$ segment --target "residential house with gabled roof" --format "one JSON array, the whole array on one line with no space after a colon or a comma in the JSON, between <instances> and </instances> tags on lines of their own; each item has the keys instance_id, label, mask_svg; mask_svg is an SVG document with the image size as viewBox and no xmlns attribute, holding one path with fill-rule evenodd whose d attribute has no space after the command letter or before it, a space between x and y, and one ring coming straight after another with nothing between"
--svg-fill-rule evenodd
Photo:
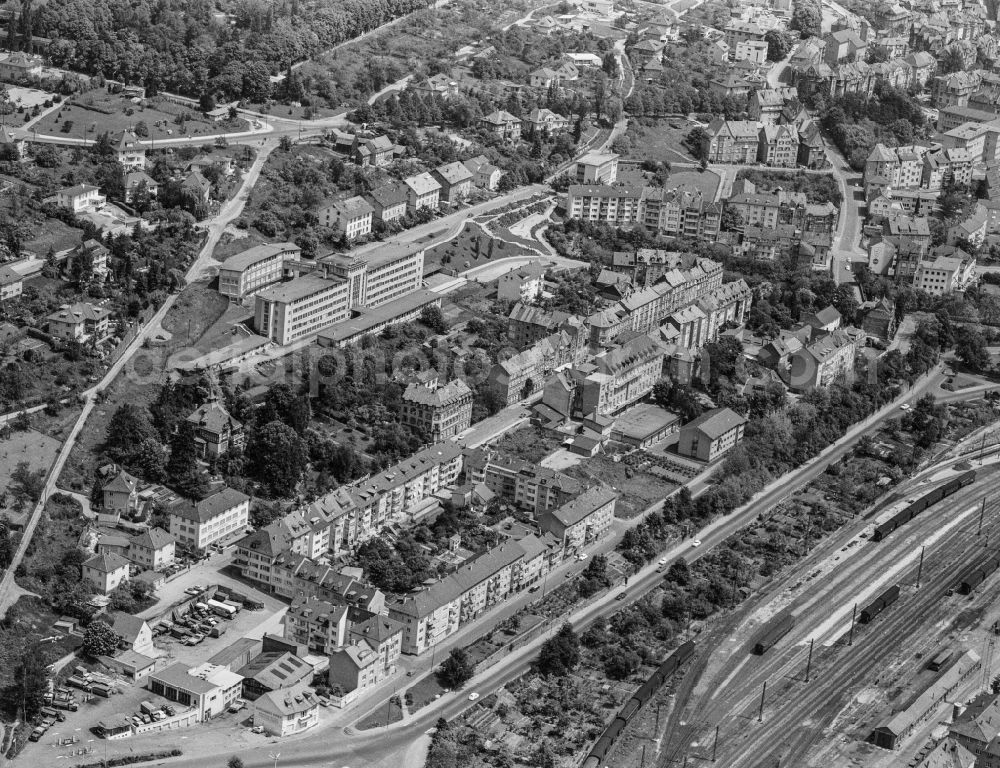
<instances>
[{"instance_id":1,"label":"residential house with gabled roof","mask_svg":"<svg viewBox=\"0 0 1000 768\"><path fill-rule=\"evenodd\" d=\"M8 265L0 265L0 302L18 297L23 294L23 286L24 278L17 272Z\"/></svg>"},{"instance_id":2,"label":"residential house with gabled roof","mask_svg":"<svg viewBox=\"0 0 1000 768\"><path fill-rule=\"evenodd\" d=\"M102 595L107 595L113 591L122 583L129 580L129 561L120 555L112 553L98 554L82 563L82 578L92 584Z\"/></svg>"},{"instance_id":3,"label":"residential house with gabled roof","mask_svg":"<svg viewBox=\"0 0 1000 768\"><path fill-rule=\"evenodd\" d=\"M55 204L61 207L68 208L76 214L95 212L106 204L107 198L101 194L98 187L87 184L77 184L77 185L57 191L54 197Z\"/></svg>"},{"instance_id":4,"label":"residential house with gabled roof","mask_svg":"<svg viewBox=\"0 0 1000 768\"><path fill-rule=\"evenodd\" d=\"M103 513L113 516L111 524L117 523L118 517L132 512L138 507L139 499L138 495L139 487L138 480L126 471L119 469L101 485Z\"/></svg>"},{"instance_id":5,"label":"residential house with gabled roof","mask_svg":"<svg viewBox=\"0 0 1000 768\"><path fill-rule=\"evenodd\" d=\"M831 305L812 313L806 314L801 320L818 331L829 333L840 328L842 321L842 317L839 311Z\"/></svg>"},{"instance_id":6,"label":"residential house with gabled roof","mask_svg":"<svg viewBox=\"0 0 1000 768\"><path fill-rule=\"evenodd\" d=\"M320 702L314 691L307 687L306 682L287 690L270 691L259 696L252 704L252 720L254 728L262 728L267 735L273 737L286 737L301 733L318 724Z\"/></svg>"},{"instance_id":7,"label":"residential house with gabled roof","mask_svg":"<svg viewBox=\"0 0 1000 768\"><path fill-rule=\"evenodd\" d=\"M534 133L548 135L552 135L569 129L570 125L570 119L558 114L547 108L535 108L529 114L525 122L529 125Z\"/></svg>"},{"instance_id":8,"label":"residential house with gabled roof","mask_svg":"<svg viewBox=\"0 0 1000 768\"><path fill-rule=\"evenodd\" d=\"M519 140L521 136L522 124L521 119L504 110L497 110L481 118L480 123L487 131L507 141L514 141Z\"/></svg>"},{"instance_id":9,"label":"residential house with gabled roof","mask_svg":"<svg viewBox=\"0 0 1000 768\"><path fill-rule=\"evenodd\" d=\"M141 618L119 611L110 616L112 629L119 639L120 644L124 647L141 654L150 655L154 649L152 630L147 622Z\"/></svg>"},{"instance_id":10,"label":"residential house with gabled roof","mask_svg":"<svg viewBox=\"0 0 1000 768\"><path fill-rule=\"evenodd\" d=\"M22 160L27 156L27 134L23 129L13 128L5 125L0 127L0 147L7 148L8 152L5 158L9 159Z\"/></svg>"},{"instance_id":11,"label":"residential house with gabled roof","mask_svg":"<svg viewBox=\"0 0 1000 768\"><path fill-rule=\"evenodd\" d=\"M374 208L363 196L353 196L348 198L330 201L321 205L318 210L317 217L321 225L334 229L338 234L351 240L366 236L371 232Z\"/></svg>"},{"instance_id":12,"label":"residential house with gabled roof","mask_svg":"<svg viewBox=\"0 0 1000 768\"><path fill-rule=\"evenodd\" d=\"M190 173L181 181L181 189L199 203L204 205L208 205L212 189L212 184L200 171L195 170Z\"/></svg>"},{"instance_id":13,"label":"residential house with gabled roof","mask_svg":"<svg viewBox=\"0 0 1000 768\"><path fill-rule=\"evenodd\" d=\"M110 310L87 302L82 302L71 305L67 305L47 316L48 333L55 338L82 342L91 341L95 343L100 343L110 335Z\"/></svg>"},{"instance_id":14,"label":"residential house with gabled roof","mask_svg":"<svg viewBox=\"0 0 1000 768\"><path fill-rule=\"evenodd\" d=\"M213 398L199 407L186 418L186 422L192 425L195 431L196 448L199 458L209 460L216 459L232 450L242 449L245 444L245 433L242 423L233 418L225 408L217 399Z\"/></svg>"},{"instance_id":15,"label":"residential house with gabled roof","mask_svg":"<svg viewBox=\"0 0 1000 768\"><path fill-rule=\"evenodd\" d=\"M117 161L128 171L143 170L146 165L146 150L142 145L137 135L132 130L125 130L121 135L115 147Z\"/></svg>"},{"instance_id":16,"label":"residential house with gabled roof","mask_svg":"<svg viewBox=\"0 0 1000 768\"><path fill-rule=\"evenodd\" d=\"M158 526L154 526L143 532L132 536L129 542L127 557L135 565L145 570L162 571L175 562L175 538Z\"/></svg>"},{"instance_id":17,"label":"residential house with gabled roof","mask_svg":"<svg viewBox=\"0 0 1000 768\"><path fill-rule=\"evenodd\" d=\"M440 199L453 204L457 203L469 197L472 187L474 174L461 162L457 161L442 165L432 170L431 174L441 186Z\"/></svg>"},{"instance_id":18,"label":"residential house with gabled roof","mask_svg":"<svg viewBox=\"0 0 1000 768\"><path fill-rule=\"evenodd\" d=\"M355 163L363 167L369 166L380 167L391 164L394 154L395 146L387 136L380 135L375 137L368 138L356 137L352 151L352 158Z\"/></svg>"},{"instance_id":19,"label":"residential house with gabled roof","mask_svg":"<svg viewBox=\"0 0 1000 768\"><path fill-rule=\"evenodd\" d=\"M677 449L679 454L706 462L715 460L736 446L742 438L747 419L729 408L719 408L707 412L680 428L680 438Z\"/></svg>"},{"instance_id":20,"label":"residential house with gabled roof","mask_svg":"<svg viewBox=\"0 0 1000 768\"><path fill-rule=\"evenodd\" d=\"M396 182L384 185L374 189L368 194L367 198L373 209L373 218L385 224L400 220L406 215L409 195L409 189L405 184Z\"/></svg>"},{"instance_id":21,"label":"residential house with gabled roof","mask_svg":"<svg viewBox=\"0 0 1000 768\"><path fill-rule=\"evenodd\" d=\"M502 175L502 171L494 165L489 162L485 156L478 156L464 162L466 166L473 174L473 182L476 187L489 190L494 191L498 188Z\"/></svg>"},{"instance_id":22,"label":"residential house with gabled roof","mask_svg":"<svg viewBox=\"0 0 1000 768\"><path fill-rule=\"evenodd\" d=\"M126 202L135 202L139 194L143 189L150 199L154 199L158 196L159 188L158 183L143 171L137 170L126 173L124 186Z\"/></svg>"},{"instance_id":23,"label":"residential house with gabled roof","mask_svg":"<svg viewBox=\"0 0 1000 768\"><path fill-rule=\"evenodd\" d=\"M366 691L380 683L387 674L378 652L365 641L354 645L349 645L335 652L329 657L328 683L331 690L330 702L339 707L346 707Z\"/></svg>"},{"instance_id":24,"label":"residential house with gabled roof","mask_svg":"<svg viewBox=\"0 0 1000 768\"><path fill-rule=\"evenodd\" d=\"M442 185L428 172L424 172L402 180L408 191L407 206L408 212L413 213L424 208L437 209Z\"/></svg>"}]
</instances>

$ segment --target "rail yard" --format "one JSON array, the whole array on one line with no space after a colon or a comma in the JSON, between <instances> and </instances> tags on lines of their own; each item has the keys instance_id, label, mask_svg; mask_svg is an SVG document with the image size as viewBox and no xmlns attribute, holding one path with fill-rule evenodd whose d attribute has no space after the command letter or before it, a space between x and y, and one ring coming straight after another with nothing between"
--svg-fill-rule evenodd
<instances>
[{"instance_id":1,"label":"rail yard","mask_svg":"<svg viewBox=\"0 0 1000 768\"><path fill-rule=\"evenodd\" d=\"M994 669L991 627L1000 615L988 591L1000 559L1000 498L992 498L1000 469L989 465L970 471L970 462L953 462L906 485L866 516L832 535L761 594L703 628L675 677L671 709L653 735L623 740L618 749L632 751L641 742L660 767L713 760L725 766L886 766L902 764L924 744L945 710L933 692L953 676L948 701L967 699L990 685ZM875 746L874 730L891 725L904 731L890 741L895 749ZM927 713L914 711L925 699L935 704Z\"/></svg>"}]
</instances>

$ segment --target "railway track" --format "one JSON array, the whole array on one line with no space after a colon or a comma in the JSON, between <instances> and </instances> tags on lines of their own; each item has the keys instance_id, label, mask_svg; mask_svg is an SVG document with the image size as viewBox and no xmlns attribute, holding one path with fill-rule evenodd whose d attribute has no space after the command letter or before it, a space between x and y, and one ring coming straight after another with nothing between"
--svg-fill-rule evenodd
<instances>
[{"instance_id":1,"label":"railway track","mask_svg":"<svg viewBox=\"0 0 1000 768\"><path fill-rule=\"evenodd\" d=\"M753 767L773 764L779 757L782 765L804 765L810 749L853 696L856 686L877 676L891 658L931 649L952 624L943 620L956 609L954 602L942 600L971 558L969 549L978 525L978 515L970 514L927 548L920 590L914 588L917 565L907 566L893 580L904 586L904 597L869 626L855 630L855 643L848 647L842 638L828 647L815 646L810 686L803 683L809 638L831 607L883 572L888 565L917 550L931 532L942 527L941 511L934 509L882 543L854 545L863 547L789 601L796 615L812 619L803 621L764 658L749 658L745 648L737 648L712 677L698 686L708 690L693 701L679 696L666 726L659 766L679 764L687 755L709 758L716 725L720 727L719 755L727 766ZM861 530L855 526L791 570L756 605L771 603L840 549ZM993 470L988 470L972 485L940 503L963 513L988 492ZM989 539L1000 544L1000 502L989 502L986 509L992 520L983 528ZM770 686L763 724L755 724L763 682ZM700 670L705 670L708 655L716 651L719 642L699 645ZM942 622L946 628L932 633L918 631ZM982 588L972 606L984 600ZM735 629L735 621L723 625Z\"/></svg>"}]
</instances>

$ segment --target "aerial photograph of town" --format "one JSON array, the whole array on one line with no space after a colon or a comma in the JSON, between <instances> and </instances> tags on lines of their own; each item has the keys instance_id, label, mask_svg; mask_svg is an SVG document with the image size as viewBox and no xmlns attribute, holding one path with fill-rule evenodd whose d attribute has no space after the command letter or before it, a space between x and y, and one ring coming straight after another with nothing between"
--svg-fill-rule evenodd
<instances>
[{"instance_id":1,"label":"aerial photograph of town","mask_svg":"<svg viewBox=\"0 0 1000 768\"><path fill-rule=\"evenodd\" d=\"M0 768L1000 768L1000 0L0 0Z\"/></svg>"}]
</instances>

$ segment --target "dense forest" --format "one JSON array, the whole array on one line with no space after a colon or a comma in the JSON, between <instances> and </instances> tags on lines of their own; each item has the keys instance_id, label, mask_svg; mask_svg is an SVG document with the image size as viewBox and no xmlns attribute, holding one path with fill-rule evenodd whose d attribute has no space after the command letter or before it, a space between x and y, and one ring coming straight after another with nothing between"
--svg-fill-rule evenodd
<instances>
[{"instance_id":1,"label":"dense forest","mask_svg":"<svg viewBox=\"0 0 1000 768\"><path fill-rule=\"evenodd\" d=\"M7 42L41 36L51 40L47 50L37 51L50 57L54 65L144 86L151 92L166 90L193 96L210 93L226 99L243 98L257 103L271 96L270 76L286 70L289 65L426 5L425 0L338 0L334 2L301 3L296 0L272 4L252 0L220 4L226 15L220 15L209 0L166 0L127 2L123 0L52 0L36 7L30 0L23 0L14 15Z\"/></svg>"}]
</instances>

